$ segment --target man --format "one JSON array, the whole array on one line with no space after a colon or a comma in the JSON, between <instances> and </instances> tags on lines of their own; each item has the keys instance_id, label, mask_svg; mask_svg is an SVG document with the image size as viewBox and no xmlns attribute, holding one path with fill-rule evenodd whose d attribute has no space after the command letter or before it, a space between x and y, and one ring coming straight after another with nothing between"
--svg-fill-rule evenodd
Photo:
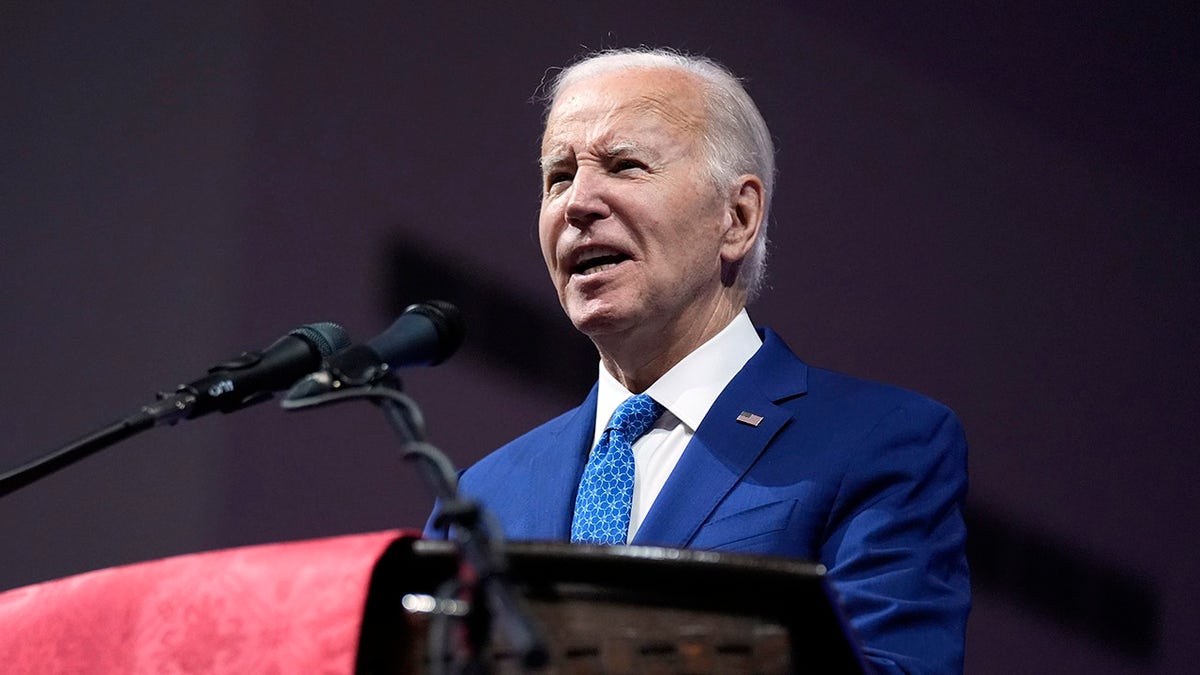
<instances>
[{"instance_id":1,"label":"man","mask_svg":"<svg viewBox=\"0 0 1200 675\"><path fill-rule=\"evenodd\" d=\"M561 304L576 328L590 337L600 355L599 381L581 406L506 445L463 473L460 489L495 513L508 538L672 546L804 557L824 564L867 657L881 672L960 672L969 593L961 505L966 485L965 440L951 411L916 394L808 367L771 330L756 331L743 308L762 285L767 217L774 170L770 134L749 96L730 74L712 61L669 52L637 50L596 54L563 71L552 85L541 151L543 183L539 228L542 251ZM621 431L628 417L642 418L651 428Z\"/></svg>"}]
</instances>

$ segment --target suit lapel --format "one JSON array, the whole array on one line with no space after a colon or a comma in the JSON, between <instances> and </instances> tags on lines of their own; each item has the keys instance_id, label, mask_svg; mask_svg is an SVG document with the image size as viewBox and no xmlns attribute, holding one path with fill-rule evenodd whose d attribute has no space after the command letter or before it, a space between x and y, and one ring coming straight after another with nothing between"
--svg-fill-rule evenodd
<instances>
[{"instance_id":1,"label":"suit lapel","mask_svg":"<svg viewBox=\"0 0 1200 675\"><path fill-rule=\"evenodd\" d=\"M632 543L646 545L687 546L717 506L741 479L783 427L791 421L792 414L775 403L803 394L806 389L807 367L794 356L773 332L763 329L764 344L715 401L652 506ZM757 425L737 420L744 411L762 417Z\"/></svg>"},{"instance_id":2,"label":"suit lapel","mask_svg":"<svg viewBox=\"0 0 1200 675\"><path fill-rule=\"evenodd\" d=\"M531 525L537 535L529 538L569 540L575 497L594 434L597 391L595 385L581 406L561 420L562 424L550 430L546 440L549 447L536 455L547 463L541 467L532 467L530 475L537 477L530 487L529 512L546 514Z\"/></svg>"}]
</instances>

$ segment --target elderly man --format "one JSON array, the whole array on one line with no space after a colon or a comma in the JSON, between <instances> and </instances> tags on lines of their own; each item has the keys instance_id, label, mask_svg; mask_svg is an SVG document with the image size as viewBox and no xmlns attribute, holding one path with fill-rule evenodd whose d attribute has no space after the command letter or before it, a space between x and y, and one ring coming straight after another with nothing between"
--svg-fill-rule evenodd
<instances>
[{"instance_id":1,"label":"elderly man","mask_svg":"<svg viewBox=\"0 0 1200 675\"><path fill-rule=\"evenodd\" d=\"M511 539L659 545L804 557L824 564L869 661L883 672L960 672L969 595L961 506L966 486L965 443L955 416L943 406L912 393L804 365L770 329L755 330L744 308L761 287L774 164L770 134L753 102L732 74L710 60L661 51L602 52L565 69L552 84L541 150L542 196L539 225L541 248L562 306L574 325L594 342L600 356L599 381L582 405L500 448L464 473L460 489L492 510Z\"/></svg>"}]
</instances>

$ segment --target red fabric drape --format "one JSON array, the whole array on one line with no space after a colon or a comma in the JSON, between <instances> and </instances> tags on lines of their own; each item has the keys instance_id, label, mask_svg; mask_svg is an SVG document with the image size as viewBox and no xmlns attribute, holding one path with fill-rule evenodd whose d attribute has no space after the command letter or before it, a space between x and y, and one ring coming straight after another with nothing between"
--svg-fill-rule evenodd
<instances>
[{"instance_id":1,"label":"red fabric drape","mask_svg":"<svg viewBox=\"0 0 1200 675\"><path fill-rule=\"evenodd\" d=\"M321 673L352 674L359 633L372 567L388 545L404 533L395 531L193 554L94 572L0 593L0 673L122 674L247 673L262 674Z\"/></svg>"}]
</instances>

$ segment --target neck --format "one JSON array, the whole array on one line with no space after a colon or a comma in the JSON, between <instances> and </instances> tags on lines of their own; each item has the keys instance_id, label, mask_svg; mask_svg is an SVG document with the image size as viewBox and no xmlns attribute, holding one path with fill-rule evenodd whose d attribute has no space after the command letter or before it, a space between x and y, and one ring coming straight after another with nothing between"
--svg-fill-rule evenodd
<instances>
[{"instance_id":1,"label":"neck","mask_svg":"<svg viewBox=\"0 0 1200 675\"><path fill-rule=\"evenodd\" d=\"M694 312L675 321L665 328L655 327L651 330L633 330L620 334L593 337L603 365L614 378L633 394L640 394L688 355L729 325L744 306L744 302L726 303L722 301L704 313Z\"/></svg>"}]
</instances>

